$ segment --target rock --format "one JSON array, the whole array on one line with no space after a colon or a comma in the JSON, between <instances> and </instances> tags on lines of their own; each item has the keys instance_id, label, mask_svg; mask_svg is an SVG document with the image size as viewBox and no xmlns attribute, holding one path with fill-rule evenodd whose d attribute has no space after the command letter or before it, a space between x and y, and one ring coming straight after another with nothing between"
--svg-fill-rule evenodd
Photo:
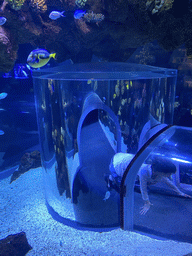
<instances>
[{"instance_id":1,"label":"rock","mask_svg":"<svg viewBox=\"0 0 192 256\"><path fill-rule=\"evenodd\" d=\"M41 159L40 152L36 150L37 151L34 151L30 153L30 157L33 161L33 168L36 168L41 166Z\"/></svg>"},{"instance_id":2,"label":"rock","mask_svg":"<svg viewBox=\"0 0 192 256\"><path fill-rule=\"evenodd\" d=\"M32 249L32 248L28 243L25 232L20 232L20 233L12 235L10 235L5 238L0 240L0 256L22 256L26 255L28 251Z\"/></svg>"},{"instance_id":3,"label":"rock","mask_svg":"<svg viewBox=\"0 0 192 256\"><path fill-rule=\"evenodd\" d=\"M18 45L14 46L16 45L13 46L13 41L12 43L11 38L8 32L1 26L0 27L0 56L1 54L0 60L1 58L0 65L0 70L4 70L2 71L6 72L10 71L13 68L15 60L17 55Z\"/></svg>"},{"instance_id":4,"label":"rock","mask_svg":"<svg viewBox=\"0 0 192 256\"><path fill-rule=\"evenodd\" d=\"M192 17L191 7L186 0L181 2L177 0L165 1L161 1L161 9L158 5L155 7L155 0L100 0L89 0L85 1L77 0L57 0L53 2L49 0L34 0L10 1L4 6L2 0L0 0L2 12L0 15L6 17L7 21L4 25L0 27L0 71L7 72L11 70L17 58L18 45L29 43L35 48L40 46L46 49L50 52L55 52L59 63L71 58L74 62L89 62L94 55L106 61L127 61L137 47L143 46L147 43L157 40L164 50L171 51L185 43L187 50L187 56L192 55L192 27L191 29ZM74 11L78 8L77 4L81 6L83 4L88 14L93 12L93 17L103 17L96 22L84 19L74 19L73 15ZM55 21L49 19L49 14L52 9L65 10L65 16ZM14 9L15 5L11 4L16 2L22 5Z\"/></svg>"},{"instance_id":5,"label":"rock","mask_svg":"<svg viewBox=\"0 0 192 256\"><path fill-rule=\"evenodd\" d=\"M19 177L20 177L20 175L26 172L32 168L36 168L41 166L41 161L40 152L38 151L34 151L30 153L26 153L22 156L21 161L21 162L17 171L16 171L12 174L10 183L11 183Z\"/></svg>"}]
</instances>

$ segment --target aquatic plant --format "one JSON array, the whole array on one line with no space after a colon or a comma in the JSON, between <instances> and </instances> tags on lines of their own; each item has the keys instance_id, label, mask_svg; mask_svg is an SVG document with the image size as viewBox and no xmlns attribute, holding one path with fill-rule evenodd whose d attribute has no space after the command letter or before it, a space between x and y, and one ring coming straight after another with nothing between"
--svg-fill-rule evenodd
<instances>
[{"instance_id":1,"label":"aquatic plant","mask_svg":"<svg viewBox=\"0 0 192 256\"><path fill-rule=\"evenodd\" d=\"M76 0L75 3L79 8L80 8L84 7L87 1L88 0Z\"/></svg>"},{"instance_id":2,"label":"aquatic plant","mask_svg":"<svg viewBox=\"0 0 192 256\"><path fill-rule=\"evenodd\" d=\"M46 0L31 0L30 3L31 7L35 9L36 9L36 11L42 12L42 13L47 11L47 7Z\"/></svg>"},{"instance_id":3,"label":"aquatic plant","mask_svg":"<svg viewBox=\"0 0 192 256\"><path fill-rule=\"evenodd\" d=\"M16 11L21 9L25 1L26 0L6 0L12 9L16 10Z\"/></svg>"},{"instance_id":4,"label":"aquatic plant","mask_svg":"<svg viewBox=\"0 0 192 256\"><path fill-rule=\"evenodd\" d=\"M166 11L170 9L170 7L171 9L174 1L175 0L147 0L146 5L147 9L152 5L150 4L155 4L155 6L152 10L152 14L154 14L158 12L164 11L164 10Z\"/></svg>"},{"instance_id":5,"label":"aquatic plant","mask_svg":"<svg viewBox=\"0 0 192 256\"><path fill-rule=\"evenodd\" d=\"M83 19L88 22L93 23L97 23L103 21L105 17L104 15L100 13L96 14L92 12L84 14Z\"/></svg>"}]
</instances>

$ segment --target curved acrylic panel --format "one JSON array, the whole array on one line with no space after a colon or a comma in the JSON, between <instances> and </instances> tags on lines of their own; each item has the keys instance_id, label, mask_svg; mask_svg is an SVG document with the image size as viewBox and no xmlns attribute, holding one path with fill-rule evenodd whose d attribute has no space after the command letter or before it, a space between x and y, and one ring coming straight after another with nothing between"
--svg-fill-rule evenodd
<instances>
[{"instance_id":1,"label":"curved acrylic panel","mask_svg":"<svg viewBox=\"0 0 192 256\"><path fill-rule=\"evenodd\" d=\"M152 234L173 239L191 242L192 238L189 225L191 217L192 201L192 171L192 150L191 146L192 140L192 129L183 127L173 126L167 129L157 137L152 140L150 144L144 145L135 157L126 170L125 179L126 194L124 200L124 229L133 229ZM146 207L148 200L151 204L148 210Z\"/></svg>"},{"instance_id":2,"label":"curved acrylic panel","mask_svg":"<svg viewBox=\"0 0 192 256\"><path fill-rule=\"evenodd\" d=\"M47 203L52 210L65 220L72 220L84 225L102 227L110 227L119 225L120 221L119 202L119 194L115 191L111 191L111 195L108 199L104 200L107 189L106 176L110 174L109 165L114 154L121 151L135 154L139 147L139 140L141 136L140 145L148 139L147 135L140 135L147 121L146 131L151 134L153 128L172 122L176 72L171 70L144 66L140 65L108 63L80 64L37 71L33 73L36 104L44 173L45 190Z\"/></svg>"}]
</instances>

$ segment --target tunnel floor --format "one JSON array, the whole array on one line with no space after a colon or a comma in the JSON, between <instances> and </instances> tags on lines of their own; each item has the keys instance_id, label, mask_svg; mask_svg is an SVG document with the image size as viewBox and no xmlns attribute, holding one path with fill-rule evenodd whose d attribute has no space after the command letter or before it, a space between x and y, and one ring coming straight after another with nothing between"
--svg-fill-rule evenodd
<instances>
[{"instance_id":1,"label":"tunnel floor","mask_svg":"<svg viewBox=\"0 0 192 256\"><path fill-rule=\"evenodd\" d=\"M134 203L135 203L134 210L134 228L140 231L145 232L167 238L182 241L188 242L192 243L192 225L191 221L192 215L192 199L189 199L181 197L161 194L153 193L149 193L150 202L153 204L145 215L140 215L140 210L143 205L143 201L140 193L135 192L134 195L135 198Z\"/></svg>"}]
</instances>

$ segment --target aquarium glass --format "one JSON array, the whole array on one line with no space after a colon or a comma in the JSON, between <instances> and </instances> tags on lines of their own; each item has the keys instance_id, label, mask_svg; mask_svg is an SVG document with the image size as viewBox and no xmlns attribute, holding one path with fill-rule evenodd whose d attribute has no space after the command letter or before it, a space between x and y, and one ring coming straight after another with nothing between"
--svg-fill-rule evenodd
<instances>
[{"instance_id":1,"label":"aquarium glass","mask_svg":"<svg viewBox=\"0 0 192 256\"><path fill-rule=\"evenodd\" d=\"M33 86L32 79L27 78L23 79L18 79L11 77L1 77L0 73L0 139L0 178L11 174L20 164L21 159L25 153L28 153L39 150L39 138L34 98L33 90Z\"/></svg>"},{"instance_id":2,"label":"aquarium glass","mask_svg":"<svg viewBox=\"0 0 192 256\"><path fill-rule=\"evenodd\" d=\"M176 70L126 63L103 63L75 64L66 66L62 65L54 68L37 70L33 72L33 78L42 157L46 198L48 204L54 212L59 214L65 221L69 219L84 225L99 227L120 225L119 195L116 191L112 191L111 197L104 201L107 185L104 175L109 174L109 164L114 154L118 152L124 152L136 154L139 148L151 137L142 135L142 143L140 137L143 129L147 122L159 127L156 131L173 122L173 113L176 79L177 74ZM63 209L68 209L67 213Z\"/></svg>"},{"instance_id":3,"label":"aquarium glass","mask_svg":"<svg viewBox=\"0 0 192 256\"><path fill-rule=\"evenodd\" d=\"M191 217L191 201L190 197L192 196L192 152L191 148L192 138L192 128L173 126L167 129L158 136L150 141L147 147L141 149L134 157L135 157L132 163L127 168L125 180L126 194L124 198L124 221L123 228L126 230L134 229L151 234L182 241L190 242L192 241L189 224ZM153 182L148 182L147 190L142 184L141 181L145 179L146 172L141 170L145 168L144 165L148 166L152 171L152 175L157 175L159 167L155 166L154 162L158 162L160 167L159 171L163 178L157 182L152 177ZM142 193L142 189L147 191L151 205L149 210L144 215L140 212L145 203L145 198ZM163 163L168 173L168 177L163 174ZM172 168L176 172L172 173Z\"/></svg>"}]
</instances>

